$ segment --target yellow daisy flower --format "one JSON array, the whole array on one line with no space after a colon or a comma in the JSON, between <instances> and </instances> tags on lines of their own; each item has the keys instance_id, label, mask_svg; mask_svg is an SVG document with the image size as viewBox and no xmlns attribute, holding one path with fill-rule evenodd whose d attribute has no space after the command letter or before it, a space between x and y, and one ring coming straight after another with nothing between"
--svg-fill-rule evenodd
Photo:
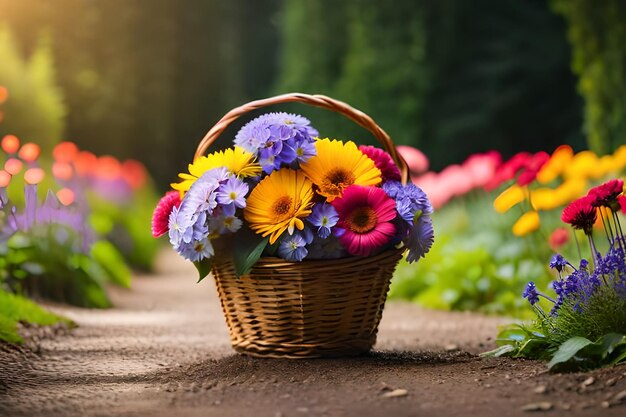
<instances>
[{"instance_id":1,"label":"yellow daisy flower","mask_svg":"<svg viewBox=\"0 0 626 417\"><path fill-rule=\"evenodd\" d=\"M221 167L225 167L233 174L241 178L257 176L261 174L262 170L261 166L257 163L255 155L246 151L240 147L236 146L233 148L229 148L224 151L218 151L208 155L200 157L188 166L189 173L180 173L179 176L183 181L179 183L170 184L172 188L181 192L181 196L186 192L197 179L209 170Z\"/></svg>"},{"instance_id":2,"label":"yellow daisy flower","mask_svg":"<svg viewBox=\"0 0 626 417\"><path fill-rule=\"evenodd\" d=\"M317 192L330 202L342 195L344 189L353 184L365 186L378 185L381 181L381 173L372 160L360 151L353 141L344 142L336 140L322 139L316 141L316 155L300 165L301 169L318 188Z\"/></svg>"},{"instance_id":3,"label":"yellow daisy flower","mask_svg":"<svg viewBox=\"0 0 626 417\"><path fill-rule=\"evenodd\" d=\"M273 172L262 180L252 191L246 202L246 207L244 211L244 218L250 225L251 229L265 237L270 235L270 244L274 243L286 229L291 235L297 227L301 231L304 227L303 219L311 213L312 199L314 195L311 181L300 171L295 171L288 168L284 168Z\"/></svg>"}]
</instances>

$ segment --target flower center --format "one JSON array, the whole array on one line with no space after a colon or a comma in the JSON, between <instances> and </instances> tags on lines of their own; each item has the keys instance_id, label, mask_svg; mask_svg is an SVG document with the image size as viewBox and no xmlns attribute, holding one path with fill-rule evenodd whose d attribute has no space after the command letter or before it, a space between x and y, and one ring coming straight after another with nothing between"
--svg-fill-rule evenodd
<instances>
[{"instance_id":1,"label":"flower center","mask_svg":"<svg viewBox=\"0 0 626 417\"><path fill-rule=\"evenodd\" d=\"M231 200L236 200L237 198L237 193L233 191L231 192L230 192L229 196Z\"/></svg>"},{"instance_id":2,"label":"flower center","mask_svg":"<svg viewBox=\"0 0 626 417\"><path fill-rule=\"evenodd\" d=\"M348 217L346 222L351 230L356 233L362 234L367 233L373 230L377 224L377 216L374 210L370 207L359 207L351 212Z\"/></svg>"},{"instance_id":3,"label":"flower center","mask_svg":"<svg viewBox=\"0 0 626 417\"><path fill-rule=\"evenodd\" d=\"M289 213L291 209L292 205L292 198L288 196L282 196L274 202L271 208L271 211L275 217L281 217Z\"/></svg>"},{"instance_id":4,"label":"flower center","mask_svg":"<svg viewBox=\"0 0 626 417\"><path fill-rule=\"evenodd\" d=\"M354 175L349 171L343 168L335 168L329 171L325 177L321 188L326 192L332 195L337 196L342 195L343 189L353 184L355 180Z\"/></svg>"}]
</instances>

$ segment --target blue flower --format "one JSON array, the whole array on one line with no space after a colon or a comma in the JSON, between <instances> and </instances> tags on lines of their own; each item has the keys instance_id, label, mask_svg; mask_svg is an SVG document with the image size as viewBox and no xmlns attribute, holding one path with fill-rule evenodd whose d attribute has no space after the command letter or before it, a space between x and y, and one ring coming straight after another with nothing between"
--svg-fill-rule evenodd
<instances>
[{"instance_id":1,"label":"blue flower","mask_svg":"<svg viewBox=\"0 0 626 417\"><path fill-rule=\"evenodd\" d=\"M426 214L419 217L412 226L404 242L408 249L408 253L406 258L409 263L416 261L423 257L428 253L434 242L434 231L431 217Z\"/></svg>"},{"instance_id":2,"label":"blue flower","mask_svg":"<svg viewBox=\"0 0 626 417\"><path fill-rule=\"evenodd\" d=\"M335 209L331 204L325 203L318 203L314 205L311 213L307 219L313 226L317 227L317 232L318 236L324 239L329 237L331 233L331 229L337 224L339 217Z\"/></svg>"},{"instance_id":3,"label":"blue flower","mask_svg":"<svg viewBox=\"0 0 626 417\"><path fill-rule=\"evenodd\" d=\"M538 293L535 285L534 282L529 282L526 287L523 293L523 297L529 301L531 305L533 305L539 301L539 293Z\"/></svg>"},{"instance_id":4,"label":"blue flower","mask_svg":"<svg viewBox=\"0 0 626 417\"><path fill-rule=\"evenodd\" d=\"M569 264L563 257L563 256L559 254L555 254L552 258L550 263L549 266L551 269L555 269L555 267L558 272L561 272L565 266Z\"/></svg>"},{"instance_id":5,"label":"blue flower","mask_svg":"<svg viewBox=\"0 0 626 417\"><path fill-rule=\"evenodd\" d=\"M306 242L304 238L298 234L295 234L290 236L288 235L284 238L281 241L278 248L278 253L280 257L287 260L292 261L300 262L305 258L308 253L306 246Z\"/></svg>"},{"instance_id":6,"label":"blue flower","mask_svg":"<svg viewBox=\"0 0 626 417\"><path fill-rule=\"evenodd\" d=\"M397 181L387 181L382 187L389 197L396 201L396 209L402 218L411 225L423 214L429 215L433 213L433 208L425 192L414 184L410 183L403 185Z\"/></svg>"}]
</instances>

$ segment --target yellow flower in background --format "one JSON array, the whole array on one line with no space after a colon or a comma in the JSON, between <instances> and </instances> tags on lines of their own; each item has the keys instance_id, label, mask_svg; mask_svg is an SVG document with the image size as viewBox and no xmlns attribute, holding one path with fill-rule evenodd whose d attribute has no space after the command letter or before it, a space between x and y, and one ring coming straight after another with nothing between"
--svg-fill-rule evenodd
<instances>
[{"instance_id":1,"label":"yellow flower in background","mask_svg":"<svg viewBox=\"0 0 626 417\"><path fill-rule=\"evenodd\" d=\"M494 201L493 205L495 210L500 213L504 213L514 206L522 201L527 197L528 193L527 189L515 184L503 191Z\"/></svg>"},{"instance_id":2,"label":"yellow flower in background","mask_svg":"<svg viewBox=\"0 0 626 417\"><path fill-rule=\"evenodd\" d=\"M576 154L563 172L563 176L565 179L578 178L600 178L597 174L598 169L599 159L595 153L588 151L583 151Z\"/></svg>"},{"instance_id":3,"label":"yellow flower in background","mask_svg":"<svg viewBox=\"0 0 626 417\"><path fill-rule=\"evenodd\" d=\"M613 156L615 159L616 166L618 170L623 170L626 165L626 145L621 145L623 146L618 147L613 154Z\"/></svg>"},{"instance_id":4,"label":"yellow flower in background","mask_svg":"<svg viewBox=\"0 0 626 417\"><path fill-rule=\"evenodd\" d=\"M536 210L551 210L558 207L562 205L561 198L559 198L559 195L556 190L549 188L544 187L530 191L530 199L532 207Z\"/></svg>"},{"instance_id":5,"label":"yellow flower in background","mask_svg":"<svg viewBox=\"0 0 626 417\"><path fill-rule=\"evenodd\" d=\"M188 166L189 173L180 173L179 176L183 181L179 183L170 184L172 188L181 192L181 197L199 177L209 170L221 167L225 167L233 174L241 178L259 176L262 171L261 167L256 161L255 155L246 151L240 147L236 146L233 148L229 148L223 151L218 151L208 155L200 157Z\"/></svg>"},{"instance_id":6,"label":"yellow flower in background","mask_svg":"<svg viewBox=\"0 0 626 417\"><path fill-rule=\"evenodd\" d=\"M250 224L250 228L264 237L270 236L269 243L273 244L287 229L291 235L296 228L300 230L304 230L304 223L302 219L308 216L311 212L312 200L314 195L312 182L300 171L295 171L288 168L284 168L272 173L259 182L248 197L244 211L244 218Z\"/></svg>"},{"instance_id":7,"label":"yellow flower in background","mask_svg":"<svg viewBox=\"0 0 626 417\"><path fill-rule=\"evenodd\" d=\"M530 211L523 214L516 222L513 226L512 229L513 234L517 236L524 236L538 229L540 225L540 220L538 212L534 211Z\"/></svg>"},{"instance_id":8,"label":"yellow flower in background","mask_svg":"<svg viewBox=\"0 0 626 417\"><path fill-rule=\"evenodd\" d=\"M336 140L322 139L315 142L317 154L301 165L301 169L318 188L317 192L330 202L342 195L344 189L353 184L365 186L378 185L381 181L381 171L377 168L372 160L359 150L353 141L344 142Z\"/></svg>"},{"instance_id":9,"label":"yellow flower in background","mask_svg":"<svg viewBox=\"0 0 626 417\"><path fill-rule=\"evenodd\" d=\"M537 181L542 184L545 184L551 182L561 174L573 157L574 153L570 145L560 145L553 153L548 161L541 169L537 175Z\"/></svg>"}]
</instances>

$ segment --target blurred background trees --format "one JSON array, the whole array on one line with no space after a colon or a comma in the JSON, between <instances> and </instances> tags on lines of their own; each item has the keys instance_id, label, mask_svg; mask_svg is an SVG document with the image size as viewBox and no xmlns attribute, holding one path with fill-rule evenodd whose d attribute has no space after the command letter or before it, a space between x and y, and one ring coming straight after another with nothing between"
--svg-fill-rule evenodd
<instances>
[{"instance_id":1,"label":"blurred background trees","mask_svg":"<svg viewBox=\"0 0 626 417\"><path fill-rule=\"evenodd\" d=\"M33 131L13 132L29 140L45 143L49 137L76 141L83 148L124 158L133 157L145 162L163 189L188 162L200 138L227 110L243 102L281 92L296 91L327 94L350 103L372 115L396 142L419 147L429 156L434 169L462 160L471 152L498 148L506 157L519 150L551 150L563 142L582 149L587 138L595 149L606 153L625 141L624 40L626 6L617 0L607 1L600 8L589 0L564 1L556 0L478 0L471 2L460 0L378 2L370 0L353 0L344 2L283 0L232 1L202 0L54 0L0 0L0 20L6 27L0 38L0 52L0 83L14 90L5 67L16 60L32 69L17 72L38 85L27 99L15 91L10 105L25 106L31 111L18 113L30 119ZM333 114L296 107L292 109L311 115L321 131L352 139L364 133ZM12 47L14 57L4 58ZM5 123L3 130L18 128Z\"/></svg>"}]
</instances>

